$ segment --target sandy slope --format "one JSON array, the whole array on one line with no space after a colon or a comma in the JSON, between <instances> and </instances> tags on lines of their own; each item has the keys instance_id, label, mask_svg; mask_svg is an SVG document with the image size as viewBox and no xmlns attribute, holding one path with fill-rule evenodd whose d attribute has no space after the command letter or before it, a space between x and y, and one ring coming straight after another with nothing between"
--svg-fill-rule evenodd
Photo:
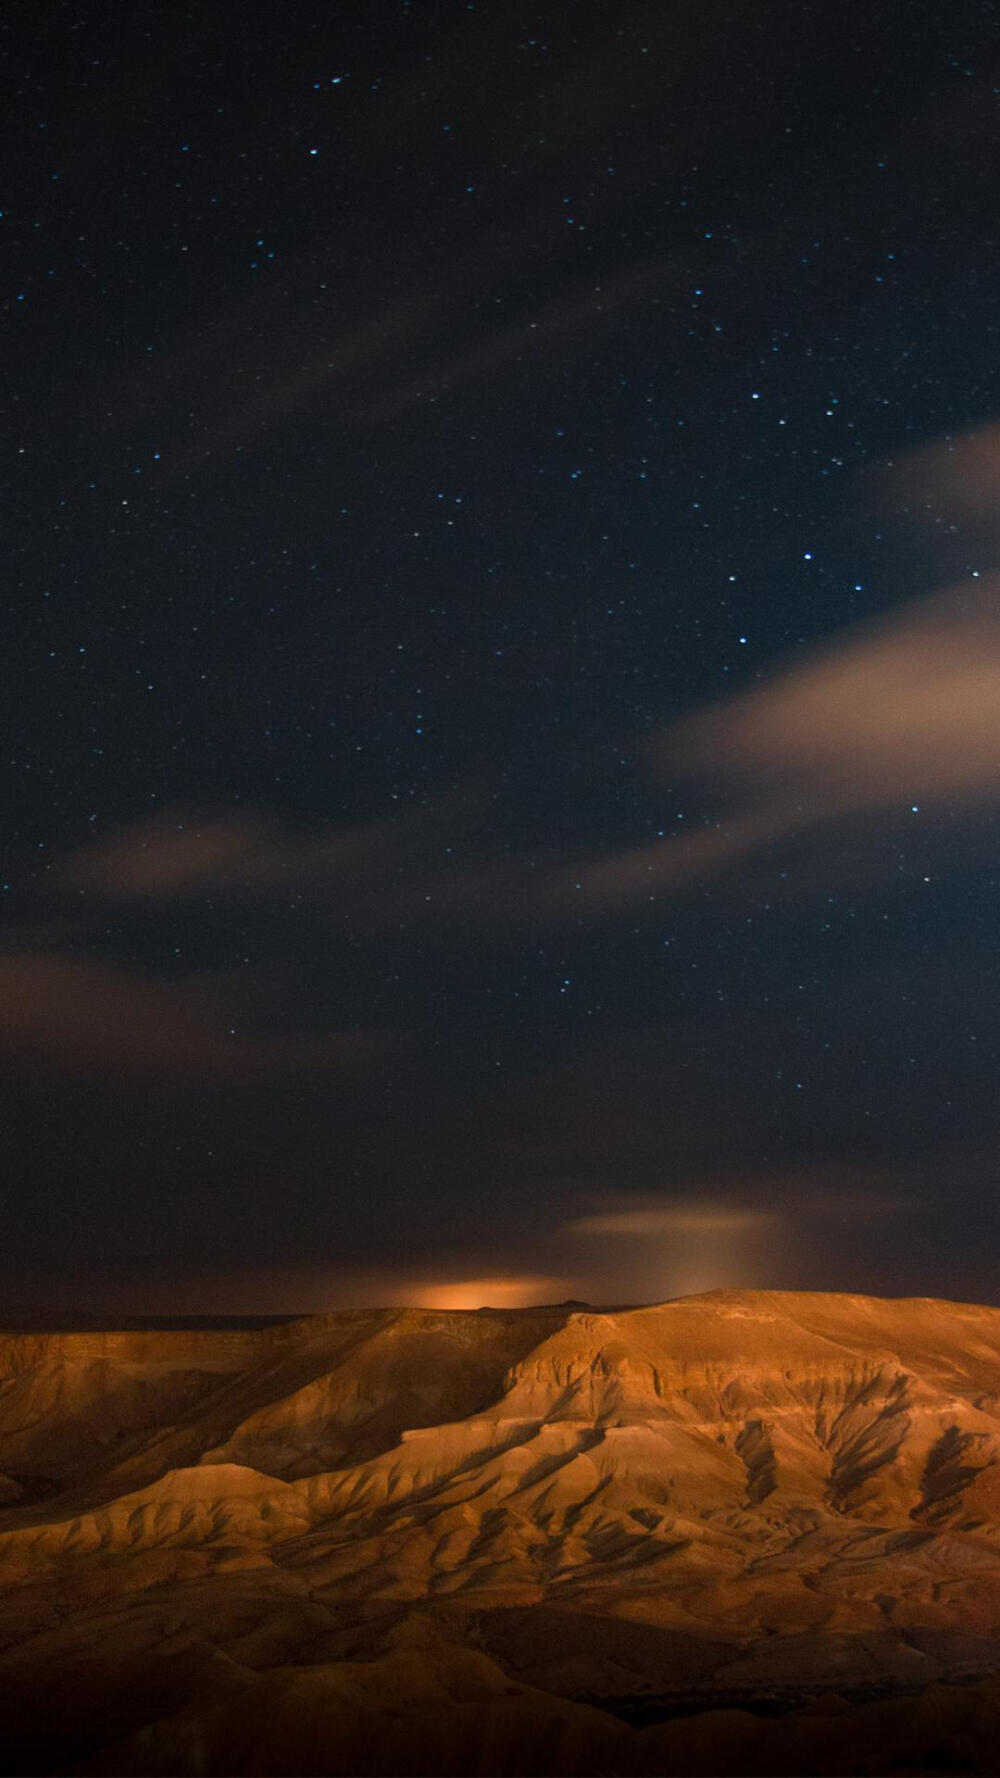
<instances>
[{"instance_id":1,"label":"sandy slope","mask_svg":"<svg viewBox=\"0 0 1000 1778\"><path fill-rule=\"evenodd\" d=\"M977 1750L1000 1728L1000 1692L942 1686L1000 1670L1000 1310L930 1301L758 1292L722 1292L632 1311L354 1312L252 1330L0 1333L0 1687L7 1770L179 1771L447 1771L844 1770L856 1736L871 1770L913 1769L913 1735L963 1737L957 1769L992 1770ZM725 1717L656 1718L724 1700ZM881 1696L904 1688L921 1696L900 1706ZM752 1711L810 1705L771 1721ZM891 1763L871 1765L875 1741Z\"/></svg>"}]
</instances>

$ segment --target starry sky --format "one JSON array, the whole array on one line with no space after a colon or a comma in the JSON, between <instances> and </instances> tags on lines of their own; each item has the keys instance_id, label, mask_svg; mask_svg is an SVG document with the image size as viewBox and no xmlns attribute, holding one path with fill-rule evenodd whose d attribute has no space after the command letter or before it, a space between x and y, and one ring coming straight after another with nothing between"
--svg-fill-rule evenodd
<instances>
[{"instance_id":1,"label":"starry sky","mask_svg":"<svg viewBox=\"0 0 1000 1778\"><path fill-rule=\"evenodd\" d=\"M723 1285L925 1294L998 1302L1000 737L1000 324L996 195L1000 38L995 4L842 7L831 0L529 5L520 0L390 0L278 8L14 4L3 15L3 768L0 963L3 1195L0 1287L8 1300L162 1313L307 1311L360 1303L648 1300Z\"/></svg>"}]
</instances>

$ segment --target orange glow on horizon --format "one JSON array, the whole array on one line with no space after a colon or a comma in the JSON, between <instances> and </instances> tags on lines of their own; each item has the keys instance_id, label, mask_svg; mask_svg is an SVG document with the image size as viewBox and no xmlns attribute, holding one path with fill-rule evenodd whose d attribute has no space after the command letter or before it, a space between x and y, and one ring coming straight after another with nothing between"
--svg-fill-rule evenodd
<instances>
[{"instance_id":1,"label":"orange glow on horizon","mask_svg":"<svg viewBox=\"0 0 1000 1778\"><path fill-rule=\"evenodd\" d=\"M558 1300L568 1294L563 1280L534 1276L517 1277L496 1277L435 1284L415 1284L409 1299L414 1307L456 1310L472 1310L483 1307L517 1308Z\"/></svg>"}]
</instances>

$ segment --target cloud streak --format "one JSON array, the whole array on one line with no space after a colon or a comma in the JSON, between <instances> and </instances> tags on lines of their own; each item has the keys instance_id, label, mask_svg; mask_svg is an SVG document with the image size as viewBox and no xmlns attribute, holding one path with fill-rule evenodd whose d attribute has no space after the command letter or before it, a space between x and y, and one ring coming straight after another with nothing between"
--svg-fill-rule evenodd
<instances>
[{"instance_id":1,"label":"cloud streak","mask_svg":"<svg viewBox=\"0 0 1000 1778\"><path fill-rule=\"evenodd\" d=\"M250 811L234 816L222 810L193 814L182 811L139 823L77 851L65 862L60 876L63 886L122 901L173 899L214 892L259 893L307 883L327 885L367 882L369 876L383 874L404 843L391 823L373 823L351 827L298 831L285 827L263 811Z\"/></svg>"},{"instance_id":2,"label":"cloud streak","mask_svg":"<svg viewBox=\"0 0 1000 1778\"><path fill-rule=\"evenodd\" d=\"M884 463L873 477L880 506L902 514L910 524L921 520L939 525L957 522L964 530L970 526L996 546L1000 541L1000 423L995 422L955 436L947 435L920 449Z\"/></svg>"},{"instance_id":3,"label":"cloud streak","mask_svg":"<svg viewBox=\"0 0 1000 1778\"><path fill-rule=\"evenodd\" d=\"M302 1037L264 1036L242 1032L219 995L194 982L173 983L155 979L104 961L79 961L57 956L14 952L0 958L0 1052L11 1058L45 1063L78 1075L152 1076L212 1083L280 1077L303 1070L339 1068L368 1061L385 1047L387 1039L376 1034L333 1033Z\"/></svg>"},{"instance_id":4,"label":"cloud streak","mask_svg":"<svg viewBox=\"0 0 1000 1778\"><path fill-rule=\"evenodd\" d=\"M758 1210L741 1206L696 1201L650 1208L627 1209L591 1215L576 1219L569 1224L570 1231L577 1234L614 1235L635 1238L663 1235L684 1235L733 1236L778 1226L785 1219L776 1212Z\"/></svg>"},{"instance_id":5,"label":"cloud streak","mask_svg":"<svg viewBox=\"0 0 1000 1778\"><path fill-rule=\"evenodd\" d=\"M811 660L777 675L769 684L668 729L654 750L661 767L678 764L743 789L762 803L773 826L781 810L788 824L824 821L848 813L926 800L978 803L1000 796L1000 579L963 585L914 604L821 649Z\"/></svg>"},{"instance_id":6,"label":"cloud streak","mask_svg":"<svg viewBox=\"0 0 1000 1778\"><path fill-rule=\"evenodd\" d=\"M775 672L769 681L667 726L648 748L657 778L683 779L729 812L683 825L651 842L599 854L544 853L533 858L485 853L454 810L348 828L293 831L263 813L218 811L143 824L78 853L63 865L62 885L114 900L177 899L216 890L261 895L288 887L307 888L364 930L389 923L396 930L464 922L480 926L612 916L718 876L779 841L847 821L857 828L880 813L983 808L1000 801L1000 577L963 583L839 635ZM968 447L991 464L1000 456L999 429ZM457 847L441 843L446 826Z\"/></svg>"}]
</instances>

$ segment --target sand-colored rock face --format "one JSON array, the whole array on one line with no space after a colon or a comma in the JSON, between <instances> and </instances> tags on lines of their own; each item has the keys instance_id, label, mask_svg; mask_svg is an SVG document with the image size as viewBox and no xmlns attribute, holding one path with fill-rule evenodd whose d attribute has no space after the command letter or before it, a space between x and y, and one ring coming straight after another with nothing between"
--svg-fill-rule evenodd
<instances>
[{"instance_id":1,"label":"sand-colored rock face","mask_svg":"<svg viewBox=\"0 0 1000 1778\"><path fill-rule=\"evenodd\" d=\"M0 1334L0 1715L7 1771L484 1772L843 1770L851 1735L912 1737L917 1719L961 1743L968 1770L1000 1721L1000 1691L948 1689L1000 1669L1000 1310L955 1304L782 1293L721 1292L640 1310L371 1311L251 1330ZM799 1710L765 1722L760 1699ZM904 1689L920 1696L899 1713L887 1698ZM712 1723L695 1705L729 1705Z\"/></svg>"}]
</instances>

